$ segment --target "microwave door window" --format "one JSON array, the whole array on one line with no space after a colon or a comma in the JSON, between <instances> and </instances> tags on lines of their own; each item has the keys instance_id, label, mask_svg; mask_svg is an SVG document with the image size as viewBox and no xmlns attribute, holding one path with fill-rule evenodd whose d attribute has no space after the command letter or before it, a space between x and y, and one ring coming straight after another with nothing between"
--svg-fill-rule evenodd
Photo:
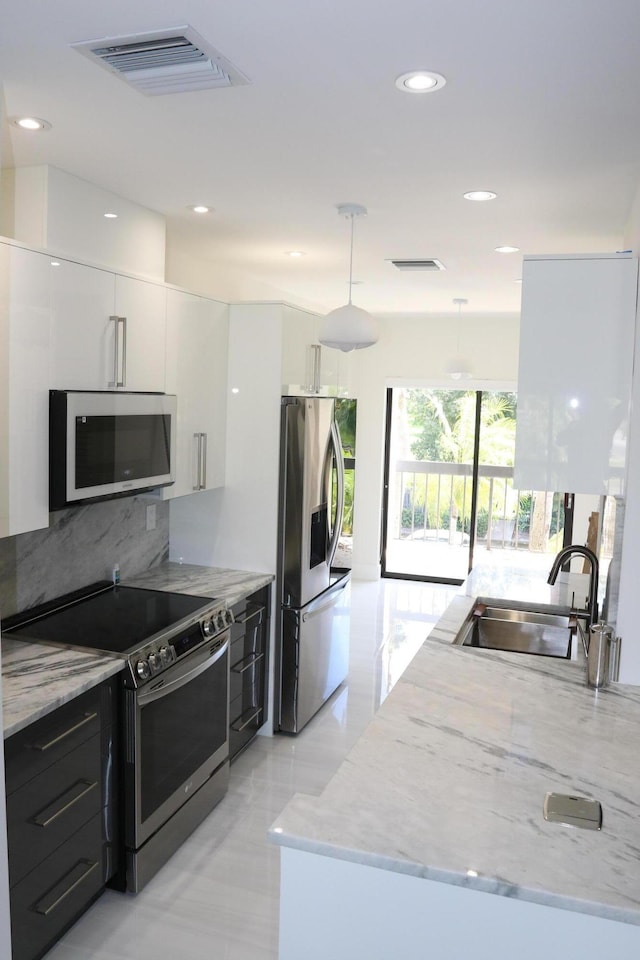
<instances>
[{"instance_id":1,"label":"microwave door window","mask_svg":"<svg viewBox=\"0 0 640 960\"><path fill-rule=\"evenodd\" d=\"M82 416L76 418L75 462L76 466L76 489L84 489L120 481L124 482L144 478L161 476L170 473L170 439L171 417L167 414L156 415Z\"/></svg>"}]
</instances>

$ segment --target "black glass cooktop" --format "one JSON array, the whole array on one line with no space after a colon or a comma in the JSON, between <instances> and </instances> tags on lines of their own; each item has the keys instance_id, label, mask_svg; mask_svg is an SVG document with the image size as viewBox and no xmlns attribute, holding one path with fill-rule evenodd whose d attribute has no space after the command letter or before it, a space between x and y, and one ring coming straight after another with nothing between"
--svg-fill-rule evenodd
<instances>
[{"instance_id":1,"label":"black glass cooktop","mask_svg":"<svg viewBox=\"0 0 640 960\"><path fill-rule=\"evenodd\" d=\"M211 605L212 599L162 591L109 585L100 592L71 601L67 598L78 596L73 594L55 601L56 607L51 604L12 618L4 626L4 631L19 640L28 640L76 646L116 653L127 653L141 646L152 636L172 626L192 614ZM31 618L26 622L19 623L26 617Z\"/></svg>"}]
</instances>

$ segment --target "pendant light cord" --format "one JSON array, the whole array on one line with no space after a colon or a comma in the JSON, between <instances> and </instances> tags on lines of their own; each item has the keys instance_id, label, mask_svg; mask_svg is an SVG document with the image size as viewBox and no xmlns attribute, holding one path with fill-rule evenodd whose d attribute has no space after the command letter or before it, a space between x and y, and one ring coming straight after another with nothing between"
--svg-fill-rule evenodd
<instances>
[{"instance_id":1,"label":"pendant light cord","mask_svg":"<svg viewBox=\"0 0 640 960\"><path fill-rule=\"evenodd\" d=\"M349 280L349 297L348 304L352 306L352 278L353 256L354 232L354 214L352 213L350 214L351 226L350 257Z\"/></svg>"}]
</instances>

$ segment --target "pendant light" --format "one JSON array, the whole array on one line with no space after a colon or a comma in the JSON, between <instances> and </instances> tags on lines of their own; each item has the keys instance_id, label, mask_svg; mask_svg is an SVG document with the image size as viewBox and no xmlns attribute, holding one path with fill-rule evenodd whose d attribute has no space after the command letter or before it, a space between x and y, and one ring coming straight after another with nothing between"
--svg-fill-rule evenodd
<instances>
[{"instance_id":1,"label":"pendant light","mask_svg":"<svg viewBox=\"0 0 640 960\"><path fill-rule=\"evenodd\" d=\"M347 203L338 205L338 213L351 221L350 265L349 272L349 299L347 304L328 313L322 322L318 339L323 345L347 352L368 347L377 342L379 334L376 323L368 312L352 304L352 290L354 221L356 217L366 216L367 209L359 204Z\"/></svg>"},{"instance_id":2,"label":"pendant light","mask_svg":"<svg viewBox=\"0 0 640 960\"><path fill-rule=\"evenodd\" d=\"M458 306L456 346L456 354L447 366L447 372L452 379L458 380L471 378L472 374L471 366L468 360L461 355L460 348L461 320L461 312L462 306L467 304L468 300L464 298L454 298L452 302Z\"/></svg>"}]
</instances>

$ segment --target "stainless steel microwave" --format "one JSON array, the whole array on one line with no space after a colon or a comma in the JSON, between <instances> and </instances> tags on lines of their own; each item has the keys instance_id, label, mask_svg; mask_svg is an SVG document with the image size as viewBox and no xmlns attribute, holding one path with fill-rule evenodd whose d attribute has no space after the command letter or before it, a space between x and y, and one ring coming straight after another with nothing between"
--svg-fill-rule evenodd
<instances>
[{"instance_id":1,"label":"stainless steel microwave","mask_svg":"<svg viewBox=\"0 0 640 960\"><path fill-rule=\"evenodd\" d=\"M110 499L170 484L175 480L175 464L174 460L177 406L176 396L168 394L97 391L93 392L52 390L49 399L49 491L50 511L91 501Z\"/></svg>"}]
</instances>

